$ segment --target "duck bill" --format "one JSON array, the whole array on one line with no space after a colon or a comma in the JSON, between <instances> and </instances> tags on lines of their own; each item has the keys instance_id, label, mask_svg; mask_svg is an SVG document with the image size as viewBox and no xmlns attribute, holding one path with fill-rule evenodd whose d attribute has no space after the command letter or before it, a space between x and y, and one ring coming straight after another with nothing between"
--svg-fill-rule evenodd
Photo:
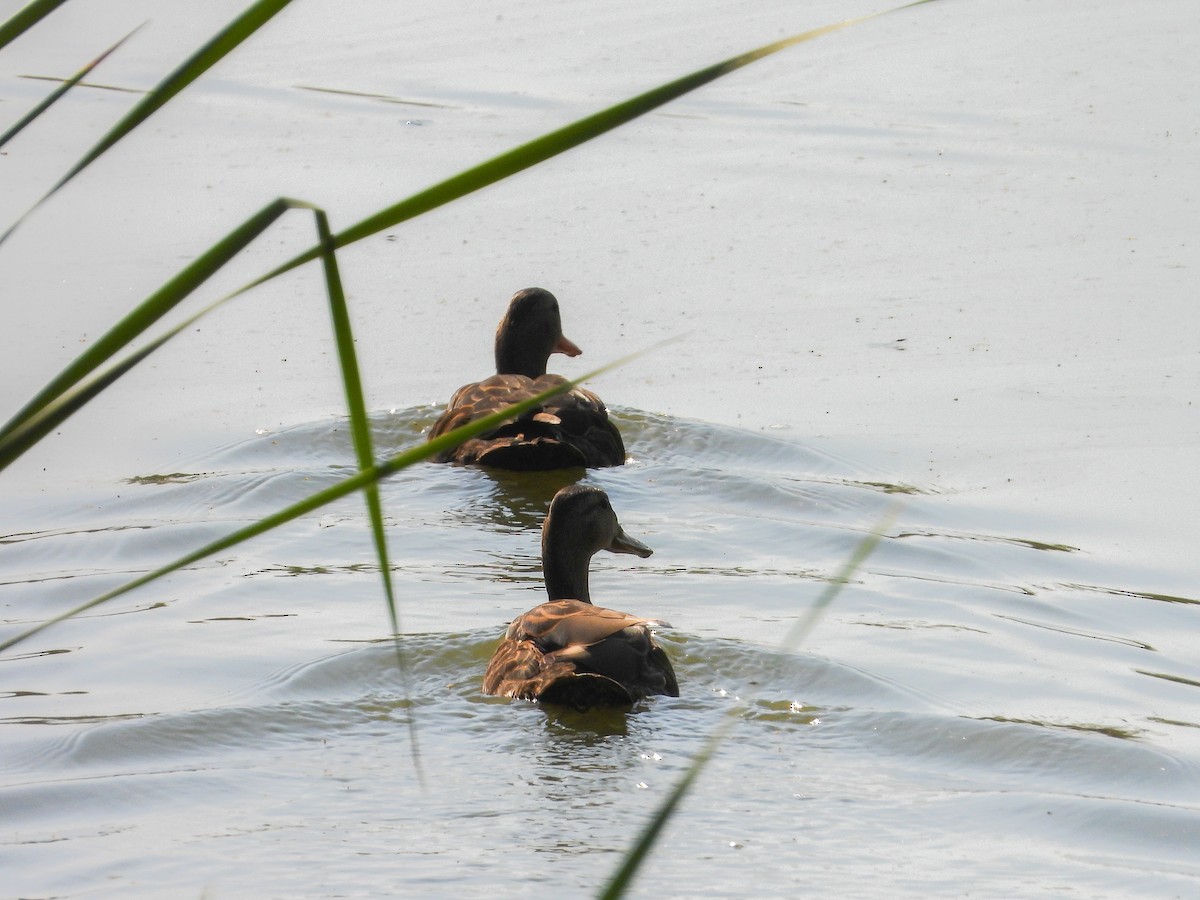
<instances>
[{"instance_id":1,"label":"duck bill","mask_svg":"<svg viewBox=\"0 0 1200 900\"><path fill-rule=\"evenodd\" d=\"M617 533L607 549L612 552L617 553L633 554L643 558L651 556L653 552L647 545L627 535L619 526Z\"/></svg>"},{"instance_id":2,"label":"duck bill","mask_svg":"<svg viewBox=\"0 0 1200 900\"><path fill-rule=\"evenodd\" d=\"M581 355L581 349L564 335L560 336L552 351L554 353L561 353L569 357L575 357Z\"/></svg>"}]
</instances>

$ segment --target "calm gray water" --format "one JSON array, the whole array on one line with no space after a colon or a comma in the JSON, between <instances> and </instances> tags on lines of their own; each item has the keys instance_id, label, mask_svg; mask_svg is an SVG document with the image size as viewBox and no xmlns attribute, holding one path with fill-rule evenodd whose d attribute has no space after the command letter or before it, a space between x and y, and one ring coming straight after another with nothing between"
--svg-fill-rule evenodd
<instances>
[{"instance_id":1,"label":"calm gray water","mask_svg":"<svg viewBox=\"0 0 1200 900\"><path fill-rule=\"evenodd\" d=\"M626 529L656 549L647 561L601 554L592 567L596 601L673 623L661 636L680 676L682 697L650 699L627 714L564 714L481 696L478 682L506 620L540 601L537 527L561 475L504 475L421 464L383 486L409 673L398 674L360 499L349 500L48 631L3 655L0 863L6 896L517 896L542 887L568 897L593 893L723 716L737 721L639 877L637 896L951 895L1195 896L1200 884L1200 678L1193 641L1200 600L1141 591L1145 574L1021 531L1018 511L973 508L881 479L868 457L753 432L618 410L633 462L586 476L607 490ZM216 448L99 491L7 511L2 541L0 607L9 634L352 472L343 422L321 421ZM782 637L897 498L904 504L882 543L798 653L779 650ZM382 453L416 442L437 411L427 406L376 416ZM415 726L424 781L416 774L410 724Z\"/></svg>"}]
</instances>

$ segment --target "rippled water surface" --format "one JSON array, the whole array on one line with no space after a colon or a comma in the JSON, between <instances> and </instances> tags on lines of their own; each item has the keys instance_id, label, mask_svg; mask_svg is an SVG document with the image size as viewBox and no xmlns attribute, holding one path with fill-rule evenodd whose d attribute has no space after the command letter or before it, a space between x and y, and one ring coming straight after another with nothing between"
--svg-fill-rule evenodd
<instances>
[{"instance_id":1,"label":"rippled water surface","mask_svg":"<svg viewBox=\"0 0 1200 900\"><path fill-rule=\"evenodd\" d=\"M482 671L507 621L542 600L538 532L549 497L577 473L515 476L421 464L382 485L407 670L399 671L361 497L351 497L0 651L0 897L573 897L594 895L715 729L733 725L634 882L641 897L1195 897L1200 895L1200 530L1200 333L1197 16L1189 0L922 3L766 57L584 146L338 252L381 453L417 444L453 388L488 371L493 330L511 291L537 284L555 292L582 360L553 359L569 377L657 344L592 385L615 407L632 461L585 477L607 490L627 531L656 550L649 559L599 554L590 583L598 603L671 622L660 634L683 690L619 714L569 714L481 696ZM362 0L355 4L294 3L35 211L0 247L0 419L6 419L140 301L276 197L319 204L337 231L497 155L661 84L782 37L886 8L862 2L456 4ZM197 321L4 472L0 501L0 639L18 633L353 473L321 275L313 264L266 283ZM247 0L67 2L0 52L0 132L100 51L151 20L0 154L0 231L17 221L149 89L248 6ZM186 316L310 247L312 216L298 209L276 223L174 312ZM798 649L783 644L874 527L886 535Z\"/></svg>"},{"instance_id":2,"label":"rippled water surface","mask_svg":"<svg viewBox=\"0 0 1200 900\"><path fill-rule=\"evenodd\" d=\"M542 887L575 896L597 887L724 715L737 721L637 881L637 892L713 896L924 893L1190 896L1200 875L1200 677L1193 644L1200 599L1144 592L1140 574L1019 527L1020 517L890 482L871 462L825 446L621 409L631 464L585 476L608 491L626 529L656 549L647 561L602 554L593 561L593 594L599 603L671 621L661 638L676 665L683 696L647 700L628 713L569 714L481 696L480 677L505 621L540 601L538 529L549 496L575 474L509 475L422 464L383 485L409 673L398 673L360 499L348 500L45 632L4 655L2 866L11 896L389 895L397 891L514 896ZM203 452L167 471L133 473L109 492L19 511L26 528L5 531L0 602L8 628L34 622L351 473L344 422L320 421ZM799 653L778 644L867 532L901 504L881 543ZM416 442L437 411L427 406L376 416L382 453Z\"/></svg>"}]
</instances>

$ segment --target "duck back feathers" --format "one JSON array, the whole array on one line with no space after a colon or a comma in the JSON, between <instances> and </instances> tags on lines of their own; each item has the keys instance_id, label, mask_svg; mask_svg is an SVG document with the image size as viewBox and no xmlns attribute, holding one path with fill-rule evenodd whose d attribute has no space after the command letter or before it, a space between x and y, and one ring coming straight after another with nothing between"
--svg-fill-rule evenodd
<instances>
[{"instance_id":1,"label":"duck back feathers","mask_svg":"<svg viewBox=\"0 0 1200 900\"><path fill-rule=\"evenodd\" d=\"M666 654L653 638L650 628L667 624L575 600L550 601L522 615L510 624L488 667L483 686L486 694L561 704L580 708L630 704L651 695L679 696L678 682Z\"/></svg>"}]
</instances>

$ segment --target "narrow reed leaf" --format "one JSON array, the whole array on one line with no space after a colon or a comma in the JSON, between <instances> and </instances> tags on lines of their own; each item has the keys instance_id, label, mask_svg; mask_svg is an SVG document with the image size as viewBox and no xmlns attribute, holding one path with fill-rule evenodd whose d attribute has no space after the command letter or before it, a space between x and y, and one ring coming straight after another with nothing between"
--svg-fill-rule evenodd
<instances>
[{"instance_id":1,"label":"narrow reed leaf","mask_svg":"<svg viewBox=\"0 0 1200 900\"><path fill-rule=\"evenodd\" d=\"M357 223L330 238L335 250L493 183L593 138L744 65L797 43L885 14L881 12L812 30L764 46L699 71L555 131L449 179ZM233 240L236 234L252 226L252 219L198 260L119 323L38 394L0 430L0 471L15 458L5 439L9 433L123 346L145 327L139 324L148 314L150 323L191 291L185 286L203 270L202 261L218 258L219 250ZM325 250L321 244L222 298L221 303L317 257ZM892 12L935 1L917 0ZM293 201L280 200L265 209L260 217L280 203Z\"/></svg>"},{"instance_id":2,"label":"narrow reed leaf","mask_svg":"<svg viewBox=\"0 0 1200 900\"><path fill-rule=\"evenodd\" d=\"M322 258L335 340L351 425L351 430L359 471L369 470L374 462L373 443L352 328L326 213L314 207L319 240L325 251ZM403 654L398 606L395 595L383 518L382 503L377 482L371 481L364 485L363 489L388 610L389 620L397 666L403 680L405 697L412 695L410 673ZM424 782L415 717L410 713L407 718L413 762L420 779Z\"/></svg>"},{"instance_id":3,"label":"narrow reed leaf","mask_svg":"<svg viewBox=\"0 0 1200 900\"><path fill-rule=\"evenodd\" d=\"M19 36L61 5L66 0L33 0L0 26L0 48L2 48Z\"/></svg>"},{"instance_id":4,"label":"narrow reed leaf","mask_svg":"<svg viewBox=\"0 0 1200 900\"><path fill-rule=\"evenodd\" d=\"M39 392L0 429L0 471L22 454L33 443L22 441L19 450L13 436L17 431L25 430L31 421L42 416L48 406L61 397L84 378L125 347L195 290L283 214L291 208L308 208L308 204L281 197L269 204L204 253L128 314L97 340ZM229 298L223 298L208 308L209 310ZM56 423L66 417L60 416Z\"/></svg>"},{"instance_id":5,"label":"narrow reed leaf","mask_svg":"<svg viewBox=\"0 0 1200 900\"><path fill-rule=\"evenodd\" d=\"M885 509L883 515L871 531L857 545L854 551L835 575L829 580L824 589L806 613L799 618L781 641L781 649L787 652L794 652L802 645L840 592L876 548L883 537L891 528L903 507L903 502L895 498Z\"/></svg>"},{"instance_id":6,"label":"narrow reed leaf","mask_svg":"<svg viewBox=\"0 0 1200 900\"><path fill-rule=\"evenodd\" d=\"M462 172L370 216L336 234L333 243L339 249L488 186L591 140L746 65L799 43L893 12L925 4L935 0L916 0L906 5L810 30L763 46L702 69L567 125ZM244 291L270 280L317 257L321 251L319 247L313 247L238 290Z\"/></svg>"},{"instance_id":7,"label":"narrow reed leaf","mask_svg":"<svg viewBox=\"0 0 1200 900\"><path fill-rule=\"evenodd\" d=\"M681 777L647 823L636 842L625 854L618 869L600 894L601 900L613 900L622 896L630 886L640 866L656 842L665 826L702 771L731 731L736 721L737 707L725 715ZM873 551L894 522L902 506L901 501L893 501L873 528L857 545L854 551L828 583L812 606L795 624L781 642L780 649L786 652L794 652L823 616L833 601Z\"/></svg>"},{"instance_id":8,"label":"narrow reed leaf","mask_svg":"<svg viewBox=\"0 0 1200 900\"><path fill-rule=\"evenodd\" d=\"M474 436L497 427L510 419L536 407L551 398L662 345L657 345L635 352L596 369L575 380L567 381L548 390L391 457L277 512L233 532L104 594L80 604L0 643L0 651L6 650L40 633L53 625L71 618L169 574L291 521L399 471L449 449Z\"/></svg>"},{"instance_id":9,"label":"narrow reed leaf","mask_svg":"<svg viewBox=\"0 0 1200 900\"><path fill-rule=\"evenodd\" d=\"M637 842L625 855L618 870L599 895L600 900L614 900L621 897L631 885L637 871L656 841L659 835L694 782L731 729L734 719L727 716L719 727L709 737L700 751L693 759L689 767L645 826Z\"/></svg>"},{"instance_id":10,"label":"narrow reed leaf","mask_svg":"<svg viewBox=\"0 0 1200 900\"><path fill-rule=\"evenodd\" d=\"M374 461L373 443L351 323L342 285L327 216L324 211L315 210L318 231L322 245L326 248L323 258L327 291L335 340L350 420L351 432L358 465L361 471L370 468ZM377 484L371 482L363 488L372 527L394 635L400 631L386 543L384 537L382 512Z\"/></svg>"},{"instance_id":11,"label":"narrow reed leaf","mask_svg":"<svg viewBox=\"0 0 1200 900\"><path fill-rule=\"evenodd\" d=\"M7 142L37 118L78 83L141 28L144 24L134 29L61 84L15 124L0 136L0 147L4 146Z\"/></svg>"},{"instance_id":12,"label":"narrow reed leaf","mask_svg":"<svg viewBox=\"0 0 1200 900\"><path fill-rule=\"evenodd\" d=\"M216 300L160 335L126 358L87 380L81 378L54 396L48 398L35 409L26 408L27 414L18 422L16 418L6 425L0 439L0 471L4 468L156 350L231 298L227 296ZM276 201L282 211L294 208L313 209L310 205L299 201ZM267 224L274 219L269 216ZM48 388L41 393L48 394Z\"/></svg>"},{"instance_id":13,"label":"narrow reed leaf","mask_svg":"<svg viewBox=\"0 0 1200 900\"><path fill-rule=\"evenodd\" d=\"M144 97L111 129L28 211L17 220L0 238L1 245L29 214L104 153L250 36L292 1L290 0L259 0L194 53Z\"/></svg>"},{"instance_id":14,"label":"narrow reed leaf","mask_svg":"<svg viewBox=\"0 0 1200 900\"><path fill-rule=\"evenodd\" d=\"M138 364L169 339L195 320L196 316L137 351L99 375L51 400L0 439L0 470L24 453Z\"/></svg>"}]
</instances>

